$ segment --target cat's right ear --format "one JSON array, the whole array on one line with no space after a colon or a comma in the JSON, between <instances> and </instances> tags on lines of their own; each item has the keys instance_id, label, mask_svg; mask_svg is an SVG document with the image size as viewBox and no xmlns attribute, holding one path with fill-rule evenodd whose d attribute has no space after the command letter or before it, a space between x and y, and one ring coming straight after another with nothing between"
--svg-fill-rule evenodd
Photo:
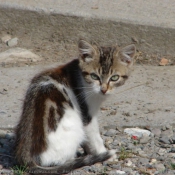
<instances>
[{"instance_id":1,"label":"cat's right ear","mask_svg":"<svg viewBox=\"0 0 175 175\"><path fill-rule=\"evenodd\" d=\"M80 52L80 57L81 57L83 61L88 62L92 61L93 60L93 56L96 52L92 45L87 42L84 40L79 40L78 44L79 54Z\"/></svg>"}]
</instances>

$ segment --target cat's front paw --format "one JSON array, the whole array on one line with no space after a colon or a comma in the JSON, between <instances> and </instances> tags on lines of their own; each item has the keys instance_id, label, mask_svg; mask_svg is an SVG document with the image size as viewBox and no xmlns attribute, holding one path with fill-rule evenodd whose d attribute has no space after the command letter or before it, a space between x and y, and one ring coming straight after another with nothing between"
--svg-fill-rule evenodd
<instances>
[{"instance_id":1,"label":"cat's front paw","mask_svg":"<svg viewBox=\"0 0 175 175\"><path fill-rule=\"evenodd\" d=\"M106 161L115 162L113 161L118 161L117 157L116 152L115 150L109 150L109 154L112 156Z\"/></svg>"}]
</instances>

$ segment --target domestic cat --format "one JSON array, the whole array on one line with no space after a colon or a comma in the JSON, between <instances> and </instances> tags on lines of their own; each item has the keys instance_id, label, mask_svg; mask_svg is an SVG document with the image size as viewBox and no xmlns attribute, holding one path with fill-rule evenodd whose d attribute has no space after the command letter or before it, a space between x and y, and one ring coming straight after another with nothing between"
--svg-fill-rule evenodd
<instances>
[{"instance_id":1,"label":"domestic cat","mask_svg":"<svg viewBox=\"0 0 175 175\"><path fill-rule=\"evenodd\" d=\"M123 84L129 75L129 71L133 63L133 59L136 49L134 45L129 45L123 48L118 48L117 46L109 47L100 47L95 44L91 44L84 40L79 40L78 46L79 52L79 58L72 61L64 65L59 66L55 68L49 69L35 76L32 80L27 91L23 106L22 114L16 130L16 157L19 163L27 165L34 168L35 171L40 170L48 173L52 170L59 174L71 172L74 169L93 164L98 162L102 162L111 158L115 158L115 151L106 149L101 138L98 125L97 113L101 104L110 94L114 94L114 89ZM83 146L86 155L81 157L76 157L77 150L79 146Z\"/></svg>"}]
</instances>

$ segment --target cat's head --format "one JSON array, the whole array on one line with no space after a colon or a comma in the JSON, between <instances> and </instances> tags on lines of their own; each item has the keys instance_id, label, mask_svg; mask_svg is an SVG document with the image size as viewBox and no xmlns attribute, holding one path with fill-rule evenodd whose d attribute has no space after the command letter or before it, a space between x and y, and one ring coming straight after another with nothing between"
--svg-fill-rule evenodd
<instances>
[{"instance_id":1,"label":"cat's head","mask_svg":"<svg viewBox=\"0 0 175 175\"><path fill-rule=\"evenodd\" d=\"M128 77L129 73L129 69L131 68L133 64L133 60L136 50L135 45L132 44L122 48L118 48L117 46L109 47L100 47L96 45L92 45L84 40L80 40L78 45L79 49L80 57L80 65L85 80L93 89L96 93L105 94L111 94L114 89L119 86L123 84Z\"/></svg>"}]
</instances>

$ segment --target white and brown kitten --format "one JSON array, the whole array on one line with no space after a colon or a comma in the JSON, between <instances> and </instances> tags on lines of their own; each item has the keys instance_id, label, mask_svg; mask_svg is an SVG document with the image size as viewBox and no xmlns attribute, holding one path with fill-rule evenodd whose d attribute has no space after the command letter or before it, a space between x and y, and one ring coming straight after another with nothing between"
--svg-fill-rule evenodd
<instances>
[{"instance_id":1,"label":"white and brown kitten","mask_svg":"<svg viewBox=\"0 0 175 175\"><path fill-rule=\"evenodd\" d=\"M74 169L93 164L97 162L101 162L116 156L115 155L115 151L110 151L106 150L99 132L97 113L101 104L109 94L113 94L115 88L123 84L128 77L130 68L133 62L133 58L136 50L134 45L130 45L120 49L117 46L113 47L100 47L90 44L84 40L80 40L78 45L79 49L79 59L76 59L66 64L43 72L33 78L26 94L21 118L16 131L17 138L16 145L16 157L19 163L27 165L31 167L35 167L35 170L44 170L45 173L49 172L54 169L57 174L67 173ZM77 150L80 145L83 146L84 150L87 155L83 157L76 158L76 154Z\"/></svg>"}]
</instances>

